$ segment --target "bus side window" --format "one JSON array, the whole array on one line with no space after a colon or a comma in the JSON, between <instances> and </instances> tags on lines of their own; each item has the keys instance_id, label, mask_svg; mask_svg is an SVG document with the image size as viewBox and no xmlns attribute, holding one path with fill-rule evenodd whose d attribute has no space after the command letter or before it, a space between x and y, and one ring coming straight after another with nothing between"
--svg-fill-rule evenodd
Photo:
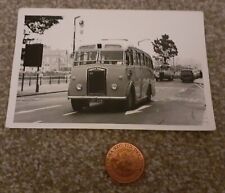
<instances>
[{"instance_id":1,"label":"bus side window","mask_svg":"<svg viewBox=\"0 0 225 193\"><path fill-rule=\"evenodd\" d=\"M137 61L138 59L137 65L141 66L141 62L140 53L137 53Z\"/></svg>"},{"instance_id":2,"label":"bus side window","mask_svg":"<svg viewBox=\"0 0 225 193\"><path fill-rule=\"evenodd\" d=\"M150 66L149 61L149 56L147 56L146 59L146 65L149 67Z\"/></svg>"},{"instance_id":3,"label":"bus side window","mask_svg":"<svg viewBox=\"0 0 225 193\"><path fill-rule=\"evenodd\" d=\"M150 57L146 57L147 65L149 67L150 67L149 58Z\"/></svg>"},{"instance_id":4,"label":"bus side window","mask_svg":"<svg viewBox=\"0 0 225 193\"><path fill-rule=\"evenodd\" d=\"M139 57L137 51L136 53L136 61L135 65L139 65Z\"/></svg>"},{"instance_id":5,"label":"bus side window","mask_svg":"<svg viewBox=\"0 0 225 193\"><path fill-rule=\"evenodd\" d=\"M127 52L129 53L129 57L130 61L129 65L133 65L133 52L131 51Z\"/></svg>"},{"instance_id":6,"label":"bus side window","mask_svg":"<svg viewBox=\"0 0 225 193\"><path fill-rule=\"evenodd\" d=\"M150 68L153 69L153 63L151 58L149 59L150 63Z\"/></svg>"},{"instance_id":7,"label":"bus side window","mask_svg":"<svg viewBox=\"0 0 225 193\"><path fill-rule=\"evenodd\" d=\"M143 64L143 58L141 53L139 53L140 65L141 67Z\"/></svg>"},{"instance_id":8,"label":"bus side window","mask_svg":"<svg viewBox=\"0 0 225 193\"><path fill-rule=\"evenodd\" d=\"M137 61L138 63L137 58L136 51L134 49L133 52L133 64L136 65L137 65Z\"/></svg>"},{"instance_id":9,"label":"bus side window","mask_svg":"<svg viewBox=\"0 0 225 193\"><path fill-rule=\"evenodd\" d=\"M143 53L143 65L146 66L146 57Z\"/></svg>"},{"instance_id":10,"label":"bus side window","mask_svg":"<svg viewBox=\"0 0 225 193\"><path fill-rule=\"evenodd\" d=\"M149 63L148 56L146 56L146 61L145 59L146 63L146 66L149 67Z\"/></svg>"},{"instance_id":11,"label":"bus side window","mask_svg":"<svg viewBox=\"0 0 225 193\"><path fill-rule=\"evenodd\" d=\"M145 66L145 55L144 54L140 54L142 55L142 65Z\"/></svg>"},{"instance_id":12,"label":"bus side window","mask_svg":"<svg viewBox=\"0 0 225 193\"><path fill-rule=\"evenodd\" d=\"M126 53L126 65L130 65L130 55L128 51Z\"/></svg>"}]
</instances>

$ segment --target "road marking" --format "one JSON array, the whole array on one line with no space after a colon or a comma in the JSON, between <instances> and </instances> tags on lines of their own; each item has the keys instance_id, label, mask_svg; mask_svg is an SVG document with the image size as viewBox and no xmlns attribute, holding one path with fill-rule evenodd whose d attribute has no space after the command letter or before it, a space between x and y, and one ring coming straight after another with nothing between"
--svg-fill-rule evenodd
<instances>
[{"instance_id":1,"label":"road marking","mask_svg":"<svg viewBox=\"0 0 225 193\"><path fill-rule=\"evenodd\" d=\"M22 114L29 113L37 111L42 110L50 109L62 106L63 105L53 105L55 106L50 106L38 108L29 110L21 111L14 113L17 114Z\"/></svg>"},{"instance_id":2,"label":"road marking","mask_svg":"<svg viewBox=\"0 0 225 193\"><path fill-rule=\"evenodd\" d=\"M176 87L170 86L156 86L156 89L173 89L182 88L184 87L179 85L178 87L176 84Z\"/></svg>"},{"instance_id":3,"label":"road marking","mask_svg":"<svg viewBox=\"0 0 225 193\"><path fill-rule=\"evenodd\" d=\"M183 93L183 92L187 91L187 88L183 88L179 90L179 93Z\"/></svg>"},{"instance_id":4,"label":"road marking","mask_svg":"<svg viewBox=\"0 0 225 193\"><path fill-rule=\"evenodd\" d=\"M204 85L196 83L194 85L202 89L203 89Z\"/></svg>"},{"instance_id":5,"label":"road marking","mask_svg":"<svg viewBox=\"0 0 225 193\"><path fill-rule=\"evenodd\" d=\"M63 114L63 116L67 116L70 115L78 113L75 111L73 112L71 112Z\"/></svg>"},{"instance_id":6,"label":"road marking","mask_svg":"<svg viewBox=\"0 0 225 193\"><path fill-rule=\"evenodd\" d=\"M146 105L139 107L139 108L134 110L128 111L125 112L125 115L128 115L142 112L142 110L143 110L152 106L153 105Z\"/></svg>"},{"instance_id":7,"label":"road marking","mask_svg":"<svg viewBox=\"0 0 225 193\"><path fill-rule=\"evenodd\" d=\"M44 121L39 120L34 122L32 123L42 123Z\"/></svg>"},{"instance_id":8,"label":"road marking","mask_svg":"<svg viewBox=\"0 0 225 193\"><path fill-rule=\"evenodd\" d=\"M155 97L153 99L152 97L152 102L155 102L164 101L159 99L160 98Z\"/></svg>"}]
</instances>

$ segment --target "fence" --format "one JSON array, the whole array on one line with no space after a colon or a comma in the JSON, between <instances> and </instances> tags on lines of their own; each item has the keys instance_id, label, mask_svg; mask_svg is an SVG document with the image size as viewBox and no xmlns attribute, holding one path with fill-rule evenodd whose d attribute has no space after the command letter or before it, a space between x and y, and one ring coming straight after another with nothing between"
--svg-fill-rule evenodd
<instances>
[{"instance_id":1,"label":"fence","mask_svg":"<svg viewBox=\"0 0 225 193\"><path fill-rule=\"evenodd\" d=\"M41 77L40 75L39 80L39 85L54 84L68 83L69 79L68 76L43 76ZM36 76L25 76L24 79L24 86L31 86L36 84L37 78ZM19 81L19 85L23 84L22 83L22 79L20 76Z\"/></svg>"}]
</instances>

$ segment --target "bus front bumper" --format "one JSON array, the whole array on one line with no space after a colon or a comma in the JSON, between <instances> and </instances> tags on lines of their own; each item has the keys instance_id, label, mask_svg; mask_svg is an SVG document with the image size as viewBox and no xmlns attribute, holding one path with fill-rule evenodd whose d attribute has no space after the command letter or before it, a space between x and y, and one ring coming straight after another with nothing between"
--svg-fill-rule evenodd
<instances>
[{"instance_id":1,"label":"bus front bumper","mask_svg":"<svg viewBox=\"0 0 225 193\"><path fill-rule=\"evenodd\" d=\"M68 99L93 99L108 100L126 100L127 97L125 96L120 97L108 96L68 96Z\"/></svg>"}]
</instances>

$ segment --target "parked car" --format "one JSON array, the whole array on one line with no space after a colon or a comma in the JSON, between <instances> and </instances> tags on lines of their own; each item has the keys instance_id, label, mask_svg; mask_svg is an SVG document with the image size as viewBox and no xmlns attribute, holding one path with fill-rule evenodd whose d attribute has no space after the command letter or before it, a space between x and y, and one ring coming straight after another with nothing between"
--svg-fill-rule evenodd
<instances>
[{"instance_id":1,"label":"parked car","mask_svg":"<svg viewBox=\"0 0 225 193\"><path fill-rule=\"evenodd\" d=\"M180 76L181 72L180 71L176 71L174 74L174 78L179 79L180 79Z\"/></svg>"},{"instance_id":2,"label":"parked car","mask_svg":"<svg viewBox=\"0 0 225 193\"><path fill-rule=\"evenodd\" d=\"M165 65L161 65L159 69L155 72L155 77L157 82L159 80L161 81L165 79L172 81L174 79L174 75L175 73L173 67L167 64L163 64Z\"/></svg>"},{"instance_id":3,"label":"parked car","mask_svg":"<svg viewBox=\"0 0 225 193\"><path fill-rule=\"evenodd\" d=\"M158 80L159 82L160 77L159 76L159 72L155 70L154 72L154 76L157 82Z\"/></svg>"},{"instance_id":4,"label":"parked car","mask_svg":"<svg viewBox=\"0 0 225 193\"><path fill-rule=\"evenodd\" d=\"M180 78L182 81L183 82L192 82L196 79L201 78L201 75L200 70L187 69L183 69L182 71L181 69Z\"/></svg>"}]
</instances>

